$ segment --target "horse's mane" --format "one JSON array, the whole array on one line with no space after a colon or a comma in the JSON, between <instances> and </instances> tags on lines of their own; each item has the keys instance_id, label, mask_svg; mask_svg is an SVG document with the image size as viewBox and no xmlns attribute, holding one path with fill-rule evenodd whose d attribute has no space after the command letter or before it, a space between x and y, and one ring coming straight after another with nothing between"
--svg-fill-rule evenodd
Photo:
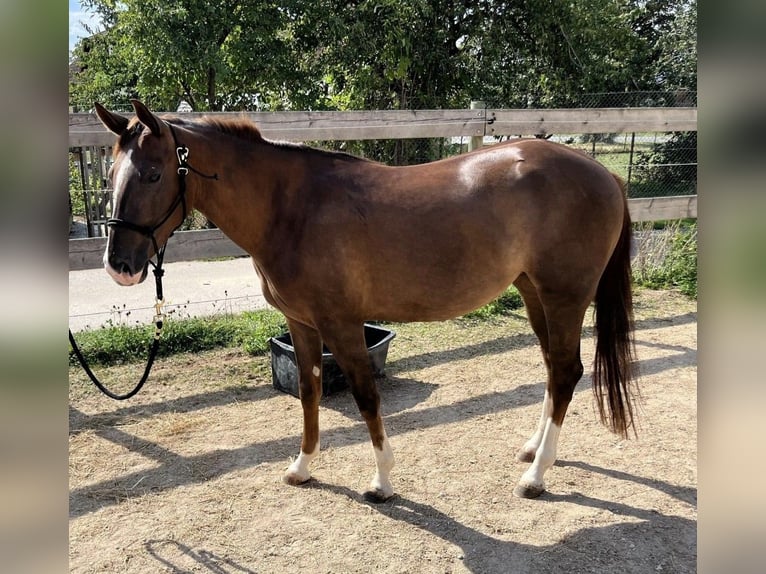
<instances>
[{"instance_id":1,"label":"horse's mane","mask_svg":"<svg viewBox=\"0 0 766 574\"><path fill-rule=\"evenodd\" d=\"M211 116L205 116L197 122L190 122L186 120L174 118L170 121L190 126L201 126L215 131L247 142L260 143L266 143L286 150L309 151L320 154L348 160L371 161L345 152L326 150L310 146L300 143L272 140L264 138L256 124L247 118L226 118Z\"/></svg>"},{"instance_id":2,"label":"horse's mane","mask_svg":"<svg viewBox=\"0 0 766 574\"><path fill-rule=\"evenodd\" d=\"M208 116L204 116L199 123L204 126L209 127L220 133L226 134L245 141L255 142L259 143L265 140L255 123L245 118L220 118Z\"/></svg>"}]
</instances>

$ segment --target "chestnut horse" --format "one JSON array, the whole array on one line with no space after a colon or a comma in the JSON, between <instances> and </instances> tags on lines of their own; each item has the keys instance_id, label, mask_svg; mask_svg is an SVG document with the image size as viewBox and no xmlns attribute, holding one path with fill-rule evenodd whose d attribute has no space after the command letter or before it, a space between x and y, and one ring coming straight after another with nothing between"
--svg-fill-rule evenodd
<instances>
[{"instance_id":1,"label":"chestnut horse","mask_svg":"<svg viewBox=\"0 0 766 574\"><path fill-rule=\"evenodd\" d=\"M539 340L548 376L538 428L517 454L519 460L531 463L513 492L519 497L536 497L544 491L544 473L554 463L560 430L576 384L584 373L579 350L585 310L595 301L596 348L592 381L602 421L623 436L634 426L632 405L633 333L630 257L631 226L623 182L586 154L542 139L523 139L423 165L392 167L349 155L265 139L254 124L246 120L160 118L134 99L135 118L131 120L96 105L98 118L117 138L110 177L114 188L114 211L104 259L107 272L121 285L136 285L146 277L148 263L193 208L199 210L251 256L267 301L285 315L297 357L303 430L300 454L287 470L284 481L296 485L310 480L310 464L320 451L319 414L322 343L326 344L345 374L371 438L377 468L366 496L378 502L394 495L389 475L395 462L380 412L380 405L363 334L365 320L404 322L443 320L459 316L489 302L514 283L523 298L531 325Z\"/></svg>"}]
</instances>

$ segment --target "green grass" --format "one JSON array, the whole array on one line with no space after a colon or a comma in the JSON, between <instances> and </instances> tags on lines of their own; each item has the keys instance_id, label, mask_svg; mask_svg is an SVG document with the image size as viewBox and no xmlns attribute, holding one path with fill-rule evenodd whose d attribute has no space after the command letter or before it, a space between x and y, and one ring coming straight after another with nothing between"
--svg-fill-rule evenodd
<instances>
[{"instance_id":1,"label":"green grass","mask_svg":"<svg viewBox=\"0 0 766 574\"><path fill-rule=\"evenodd\" d=\"M170 318L165 323L158 352L159 357L182 353L193 353L221 347L240 347L250 354L256 355L267 351L269 338L282 334L287 328L283 315L270 309L231 315L219 315L208 317L196 317L180 319ZM154 331L153 324L145 326L112 326L74 334L78 345L87 361L92 364L106 366L145 360ZM70 348L69 357L70 366L78 363L74 353Z\"/></svg>"},{"instance_id":2,"label":"green grass","mask_svg":"<svg viewBox=\"0 0 766 574\"><path fill-rule=\"evenodd\" d=\"M463 316L467 319L489 319L495 316L504 316L523 307L523 301L520 294L515 287L511 286L506 291L493 301Z\"/></svg>"}]
</instances>

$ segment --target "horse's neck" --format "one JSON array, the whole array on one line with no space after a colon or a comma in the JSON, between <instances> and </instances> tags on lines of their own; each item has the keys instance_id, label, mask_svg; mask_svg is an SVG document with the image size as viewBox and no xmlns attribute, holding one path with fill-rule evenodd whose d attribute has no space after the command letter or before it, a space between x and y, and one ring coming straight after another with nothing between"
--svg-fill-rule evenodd
<instances>
[{"instance_id":1,"label":"horse's neck","mask_svg":"<svg viewBox=\"0 0 766 574\"><path fill-rule=\"evenodd\" d=\"M193 206L214 223L227 236L250 254L256 256L266 243L265 236L270 225L274 195L280 187L281 174L288 173L289 169L279 167L285 160L274 146L266 142L262 143L239 140L221 135L216 135L194 143L197 147L200 167L196 165L193 156L188 160L194 168L205 173L217 173L217 180L208 180L191 173L186 177L195 178Z\"/></svg>"}]
</instances>

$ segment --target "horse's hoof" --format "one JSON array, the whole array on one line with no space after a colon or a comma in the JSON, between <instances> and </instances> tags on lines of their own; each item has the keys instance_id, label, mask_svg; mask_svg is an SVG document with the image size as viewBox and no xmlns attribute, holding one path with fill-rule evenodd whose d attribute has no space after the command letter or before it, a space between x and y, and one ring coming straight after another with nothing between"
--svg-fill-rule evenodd
<instances>
[{"instance_id":1,"label":"horse's hoof","mask_svg":"<svg viewBox=\"0 0 766 574\"><path fill-rule=\"evenodd\" d=\"M518 452L515 459L519 462L528 463L532 463L535 458L535 453L533 450L532 452L521 449Z\"/></svg>"},{"instance_id":2,"label":"horse's hoof","mask_svg":"<svg viewBox=\"0 0 766 574\"><path fill-rule=\"evenodd\" d=\"M363 492L363 499L367 502L375 504L379 504L385 502L393 497L393 493L387 494L380 490L376 489L371 489Z\"/></svg>"},{"instance_id":3,"label":"horse's hoof","mask_svg":"<svg viewBox=\"0 0 766 574\"><path fill-rule=\"evenodd\" d=\"M544 486L532 485L527 485L519 484L514 488L513 493L517 498L533 499L539 497L545 490Z\"/></svg>"},{"instance_id":4,"label":"horse's hoof","mask_svg":"<svg viewBox=\"0 0 766 574\"><path fill-rule=\"evenodd\" d=\"M296 473L288 472L283 475L283 481L287 484L293 486L299 486L307 483L311 478L312 476L304 477Z\"/></svg>"}]
</instances>

